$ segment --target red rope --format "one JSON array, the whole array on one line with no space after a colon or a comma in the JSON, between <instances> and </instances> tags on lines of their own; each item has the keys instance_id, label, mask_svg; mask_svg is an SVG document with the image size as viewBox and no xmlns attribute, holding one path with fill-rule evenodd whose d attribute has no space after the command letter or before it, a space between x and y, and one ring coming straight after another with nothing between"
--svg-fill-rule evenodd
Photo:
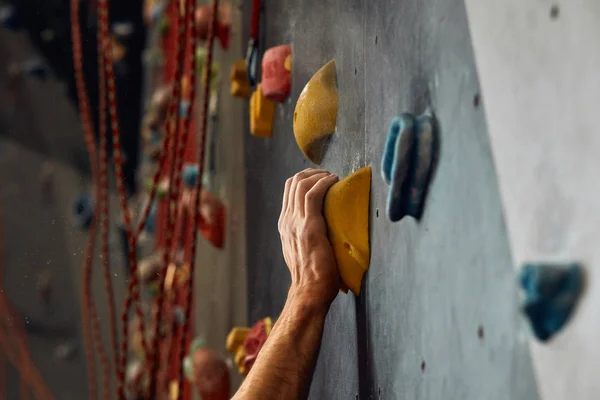
<instances>
[{"instance_id":1,"label":"red rope","mask_svg":"<svg viewBox=\"0 0 600 400\"><path fill-rule=\"evenodd\" d=\"M259 31L259 27L260 9L261 1L259 0L253 0L252 12L252 16L250 30L250 38L255 40L258 39Z\"/></svg>"},{"instance_id":2,"label":"red rope","mask_svg":"<svg viewBox=\"0 0 600 400\"><path fill-rule=\"evenodd\" d=\"M160 378L158 373L159 369L160 339L160 332L164 303L164 282L170 260L170 251L172 246L174 222L175 217L170 209L176 204L179 193L179 187L176 183L180 177L180 171L176 169L178 163L179 149L182 145L185 149L185 143L178 144L180 140L180 127L181 85L187 45L187 38L189 19L188 14L193 6L184 8L183 13L179 10L177 23L178 31L176 70L173 85L173 95L170 106L175 118L167 118L167 128L172 142L171 147L172 151L170 159L169 174L169 184L167 198L167 208L166 217L167 221L166 238L166 245L163 251L158 293L156 300L156 311L154 316L155 328L152 347L154 351L151 360L148 360L150 365L150 398L157 398L157 384ZM190 103L187 108L192 108Z\"/></svg>"},{"instance_id":3,"label":"red rope","mask_svg":"<svg viewBox=\"0 0 600 400\"><path fill-rule=\"evenodd\" d=\"M122 331L120 358L116 368L117 372L117 394L119 399L124 399L124 385L128 346L128 318L129 310L133 304L139 322L140 330L144 333L144 316L140 305L139 282L137 267L136 245L137 239L132 229L131 219L127 202L127 196L124 186L124 178L122 166L123 161L121 152L120 135L120 129L117 112L115 80L113 66L111 42L109 32L109 9L107 0L100 0L97 7L101 49L104 54L103 66L106 79L108 100L108 107L110 116L113 145L113 154L117 188L119 195L120 208L123 215L123 224L128 243L129 283L123 310L121 317ZM148 350L144 336L142 334L142 348L147 352Z\"/></svg>"},{"instance_id":4,"label":"red rope","mask_svg":"<svg viewBox=\"0 0 600 400\"><path fill-rule=\"evenodd\" d=\"M92 179L96 184L98 174L95 144L88 97L83 74L83 60L79 16L79 0L71 0L71 28L73 47L73 61L78 99L79 118L82 124L85 140L90 160L90 166L92 173ZM93 336L90 327L89 313L93 301L90 282L91 278L92 259L97 228L95 215L93 216L85 252L82 276L82 320L84 337L89 390L91 399L96 399L97 391L95 376L95 363L93 349Z\"/></svg>"},{"instance_id":5,"label":"red rope","mask_svg":"<svg viewBox=\"0 0 600 400\"><path fill-rule=\"evenodd\" d=\"M143 230L150 213L154 200L156 196L157 188L160 177L166 162L168 151L170 144L170 138L167 134L163 140L161 148L159 154L157 165L155 171L153 175L151 189L148 198L147 202L139 220L138 225L136 231L136 235L138 238Z\"/></svg>"},{"instance_id":6,"label":"red rope","mask_svg":"<svg viewBox=\"0 0 600 400\"><path fill-rule=\"evenodd\" d=\"M113 356L113 362L115 370L118 374L119 364L117 321L115 305L114 293L110 271L109 240L109 211L108 178L107 132L106 115L107 110L106 99L106 78L104 68L104 54L102 50L102 45L101 24L98 24L97 31L97 45L99 85L99 132L100 162L99 166L100 170L99 188L100 192L99 218L101 225L101 258L103 266L103 275L109 311L109 319L110 339ZM105 384L110 385L109 376L104 378L109 380ZM110 364L107 366L110 372Z\"/></svg>"},{"instance_id":7,"label":"red rope","mask_svg":"<svg viewBox=\"0 0 600 400\"><path fill-rule=\"evenodd\" d=\"M207 46L207 55L204 68L204 85L203 100L201 114L199 140L197 144L199 152L198 159L198 165L199 171L196 183L195 193L193 197L193 222L190 265L189 277L187 291L187 299L184 305L185 316L184 320L186 324L181 337L179 349L178 400L182 400L183 396L182 386L184 377L183 370L183 360L187 351L185 344L188 342L191 329L188 325L191 318L191 313L193 300L195 264L195 259L197 244L197 235L198 229L197 222L200 205L200 195L202 188L202 180L204 164L205 145L205 141L208 119L208 110L210 99L210 80L213 55L215 34L217 26L217 17L219 0L213 0L212 5L212 18L209 28Z\"/></svg>"}]
</instances>

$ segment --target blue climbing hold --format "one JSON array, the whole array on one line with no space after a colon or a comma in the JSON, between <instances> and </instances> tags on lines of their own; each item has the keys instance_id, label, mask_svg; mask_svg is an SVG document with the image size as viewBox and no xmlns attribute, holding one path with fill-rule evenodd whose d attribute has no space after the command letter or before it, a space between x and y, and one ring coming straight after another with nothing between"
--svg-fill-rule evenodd
<instances>
[{"instance_id":1,"label":"blue climbing hold","mask_svg":"<svg viewBox=\"0 0 600 400\"><path fill-rule=\"evenodd\" d=\"M148 139L149 143L152 144L156 144L160 143L162 139L161 134L158 130L152 129L150 132Z\"/></svg>"},{"instance_id":2,"label":"blue climbing hold","mask_svg":"<svg viewBox=\"0 0 600 400\"><path fill-rule=\"evenodd\" d=\"M23 74L43 80L45 80L48 74L48 69L46 65L40 60L35 59L33 60L29 60L24 62L21 66L21 70Z\"/></svg>"},{"instance_id":3,"label":"blue climbing hold","mask_svg":"<svg viewBox=\"0 0 600 400\"><path fill-rule=\"evenodd\" d=\"M91 198L88 194L82 194L76 198L73 207L74 224L79 228L86 229L90 227L94 214L94 207L93 202Z\"/></svg>"},{"instance_id":4,"label":"blue climbing hold","mask_svg":"<svg viewBox=\"0 0 600 400\"><path fill-rule=\"evenodd\" d=\"M144 225L144 230L148 233L153 234L155 230L156 222L157 208L157 204L155 200L150 207L150 210L147 218Z\"/></svg>"},{"instance_id":5,"label":"blue climbing hold","mask_svg":"<svg viewBox=\"0 0 600 400\"><path fill-rule=\"evenodd\" d=\"M180 306L175 306L173 311L174 315L174 323L180 326L184 324L185 320L185 314L184 309Z\"/></svg>"},{"instance_id":6,"label":"blue climbing hold","mask_svg":"<svg viewBox=\"0 0 600 400\"><path fill-rule=\"evenodd\" d=\"M416 117L409 113L403 113L393 119L389 127L384 151L382 156L381 171L384 182L389 186L387 202L387 216L393 222L401 220L404 216L409 215L419 220L422 213L427 189L432 172L434 162L436 146L436 140L433 117L430 111L426 111L423 115Z\"/></svg>"},{"instance_id":7,"label":"blue climbing hold","mask_svg":"<svg viewBox=\"0 0 600 400\"><path fill-rule=\"evenodd\" d=\"M185 164L182 170L182 180L185 186L192 188L196 187L197 182L199 173L199 169L197 164Z\"/></svg>"},{"instance_id":8,"label":"blue climbing hold","mask_svg":"<svg viewBox=\"0 0 600 400\"><path fill-rule=\"evenodd\" d=\"M0 25L6 29L13 31L17 31L22 27L22 23L16 11L15 7L9 5L0 7Z\"/></svg>"},{"instance_id":9,"label":"blue climbing hold","mask_svg":"<svg viewBox=\"0 0 600 400\"><path fill-rule=\"evenodd\" d=\"M190 105L189 101L183 100L182 99L180 106L180 117L182 118L186 118L187 116L188 109Z\"/></svg>"},{"instance_id":10,"label":"blue climbing hold","mask_svg":"<svg viewBox=\"0 0 600 400\"><path fill-rule=\"evenodd\" d=\"M568 321L575 308L584 286L584 269L578 262L565 265L526 264L522 267L519 276L520 284L525 294L525 298L522 304L522 311L528 319L534 334L540 341L546 341L559 332Z\"/></svg>"}]
</instances>

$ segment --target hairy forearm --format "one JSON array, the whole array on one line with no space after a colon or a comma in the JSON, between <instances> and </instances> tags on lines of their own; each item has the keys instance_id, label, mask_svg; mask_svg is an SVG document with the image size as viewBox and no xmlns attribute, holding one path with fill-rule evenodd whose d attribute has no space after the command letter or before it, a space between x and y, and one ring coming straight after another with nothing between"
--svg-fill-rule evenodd
<instances>
[{"instance_id":1,"label":"hairy forearm","mask_svg":"<svg viewBox=\"0 0 600 400\"><path fill-rule=\"evenodd\" d=\"M265 343L255 363L243 384L233 399L237 400L246 399L276 400L283 399L302 399L307 397L309 387L318 354L326 316L329 306L317 304L299 295L292 289L283 310L268 339Z\"/></svg>"}]
</instances>

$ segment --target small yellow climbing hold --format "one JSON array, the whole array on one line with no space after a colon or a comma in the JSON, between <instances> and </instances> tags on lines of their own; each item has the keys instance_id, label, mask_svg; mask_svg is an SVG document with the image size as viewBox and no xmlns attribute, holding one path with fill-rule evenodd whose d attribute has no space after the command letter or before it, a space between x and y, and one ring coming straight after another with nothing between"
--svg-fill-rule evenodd
<instances>
[{"instance_id":1,"label":"small yellow climbing hold","mask_svg":"<svg viewBox=\"0 0 600 400\"><path fill-rule=\"evenodd\" d=\"M249 84L245 84L241 82L237 81L233 81L231 84L230 89L230 93L232 96L244 99L248 99L250 97L251 91Z\"/></svg>"},{"instance_id":2,"label":"small yellow climbing hold","mask_svg":"<svg viewBox=\"0 0 600 400\"><path fill-rule=\"evenodd\" d=\"M270 138L272 134L273 121L275 109L275 103L264 96L261 88L261 84L258 84L257 87L250 100L250 133L256 137Z\"/></svg>"},{"instance_id":3,"label":"small yellow climbing hold","mask_svg":"<svg viewBox=\"0 0 600 400\"><path fill-rule=\"evenodd\" d=\"M230 91L233 96L245 99L249 98L251 93L251 89L249 83L247 75L246 67L246 63L244 59L239 59L232 64L230 72L230 78L231 84Z\"/></svg>"},{"instance_id":4,"label":"small yellow climbing hold","mask_svg":"<svg viewBox=\"0 0 600 400\"><path fill-rule=\"evenodd\" d=\"M230 332L227 337L226 342L226 348L229 352L234 353L238 350L236 349L243 344L245 340L250 329L245 327L234 327Z\"/></svg>"},{"instance_id":5,"label":"small yellow climbing hold","mask_svg":"<svg viewBox=\"0 0 600 400\"><path fill-rule=\"evenodd\" d=\"M292 62L291 55L289 55L285 58L284 63L284 67L286 70L291 72L292 68Z\"/></svg>"},{"instance_id":6,"label":"small yellow climbing hold","mask_svg":"<svg viewBox=\"0 0 600 400\"><path fill-rule=\"evenodd\" d=\"M244 348L244 346L239 346L236 352L235 351L234 362L238 367L238 370L242 373L241 369L242 369L243 362L246 356L246 352Z\"/></svg>"},{"instance_id":7,"label":"small yellow climbing hold","mask_svg":"<svg viewBox=\"0 0 600 400\"><path fill-rule=\"evenodd\" d=\"M327 224L329 237L343 284L342 291L347 292L347 286L355 295L359 295L363 276L369 266L370 254L368 233L369 227L369 209L371 174L371 167L366 167L358 170L332 186L327 193L324 204L324 214Z\"/></svg>"},{"instance_id":8,"label":"small yellow climbing hold","mask_svg":"<svg viewBox=\"0 0 600 400\"><path fill-rule=\"evenodd\" d=\"M273 325L272 319L270 317L266 317L262 320L265 324L265 333L267 337L270 333L272 329Z\"/></svg>"},{"instance_id":9,"label":"small yellow climbing hold","mask_svg":"<svg viewBox=\"0 0 600 400\"><path fill-rule=\"evenodd\" d=\"M294 134L299 147L306 157L316 164L320 164L327 139L335 130L338 105L338 94L336 84L336 76L335 61L331 60L314 74L302 91L298 99L294 113L293 124Z\"/></svg>"},{"instance_id":10,"label":"small yellow climbing hold","mask_svg":"<svg viewBox=\"0 0 600 400\"><path fill-rule=\"evenodd\" d=\"M179 390L178 381L176 380L172 380L169 385L169 400L177 400L178 398Z\"/></svg>"}]
</instances>

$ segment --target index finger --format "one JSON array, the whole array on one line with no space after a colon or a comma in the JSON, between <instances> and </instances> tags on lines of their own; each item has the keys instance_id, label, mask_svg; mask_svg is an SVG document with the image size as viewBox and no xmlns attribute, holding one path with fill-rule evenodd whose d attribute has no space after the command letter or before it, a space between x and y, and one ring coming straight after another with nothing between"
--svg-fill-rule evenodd
<instances>
[{"instance_id":1,"label":"index finger","mask_svg":"<svg viewBox=\"0 0 600 400\"><path fill-rule=\"evenodd\" d=\"M323 204L324 198L326 194L330 187L338 181L338 176L331 174L322 178L307 192L305 202L305 212L306 216L315 215L322 215Z\"/></svg>"}]
</instances>

